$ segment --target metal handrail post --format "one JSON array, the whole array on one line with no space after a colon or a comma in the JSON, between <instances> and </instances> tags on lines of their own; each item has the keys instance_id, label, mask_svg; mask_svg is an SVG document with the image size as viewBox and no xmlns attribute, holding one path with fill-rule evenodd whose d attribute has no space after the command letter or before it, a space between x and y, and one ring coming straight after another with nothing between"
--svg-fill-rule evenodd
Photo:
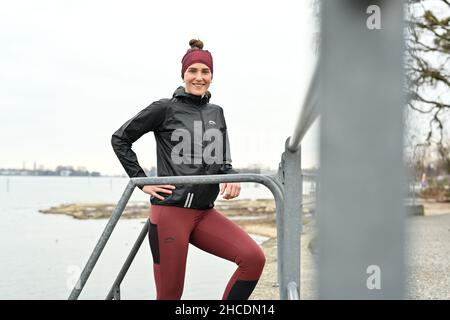
<instances>
[{"instance_id":1,"label":"metal handrail post","mask_svg":"<svg viewBox=\"0 0 450 320\"><path fill-rule=\"evenodd\" d=\"M116 300L120 300L121 295L120 292L120 286L116 286L118 287L114 287L112 291L113 291L113 299Z\"/></svg>"},{"instance_id":2,"label":"metal handrail post","mask_svg":"<svg viewBox=\"0 0 450 320\"><path fill-rule=\"evenodd\" d=\"M97 261L104 248L122 213L128 201L132 194L134 189L134 185L132 181L130 181L127 186L122 196L114 210L111 217L108 222L93 251L69 297L69 300L76 300L79 296Z\"/></svg>"},{"instance_id":3,"label":"metal handrail post","mask_svg":"<svg viewBox=\"0 0 450 320\"><path fill-rule=\"evenodd\" d=\"M287 294L288 300L299 300L299 291L298 287L296 283L292 281L287 286Z\"/></svg>"},{"instance_id":4,"label":"metal handrail post","mask_svg":"<svg viewBox=\"0 0 450 320\"><path fill-rule=\"evenodd\" d=\"M284 241L283 242L284 236L284 232L283 228L284 224L284 198L283 199L283 209L279 211L277 207L276 218L277 240L277 276L276 283L273 285L279 287L280 298L281 296L281 288L280 286L282 277L283 269L283 246L281 245ZM279 182L278 185L284 197L284 193L285 192L284 185L284 161L283 156L280 162L277 176L275 180Z\"/></svg>"},{"instance_id":5,"label":"metal handrail post","mask_svg":"<svg viewBox=\"0 0 450 320\"><path fill-rule=\"evenodd\" d=\"M115 288L119 288L126 274L142 244L148 232L149 225L149 221L147 218L146 222L139 235L128 256L114 282L105 300L109 300L113 299L116 300L115 295Z\"/></svg>"},{"instance_id":6,"label":"metal handrail post","mask_svg":"<svg viewBox=\"0 0 450 320\"><path fill-rule=\"evenodd\" d=\"M371 5L371 1L321 1L321 53L320 62L319 109L321 113L320 144L320 167L317 218L318 249L317 253L318 299L379 300L403 299L405 291L405 219L406 215L403 199L407 182L404 167L403 142L404 106L408 105L404 92L404 0L392 1L375 1L376 5ZM367 14L370 7L381 15L380 24L374 28L370 25Z\"/></svg>"},{"instance_id":7,"label":"metal handrail post","mask_svg":"<svg viewBox=\"0 0 450 320\"><path fill-rule=\"evenodd\" d=\"M285 185L284 192L284 211L282 227L284 231L281 241L278 245L282 245L282 268L280 288L280 299L285 300L288 298L287 293L287 287L290 282L296 283L300 288L300 239L302 216L302 184L303 180L301 170L301 148L299 147L295 152L291 152L288 147L290 138L287 138L285 145L285 152L283 153L284 165L284 181Z\"/></svg>"}]
</instances>

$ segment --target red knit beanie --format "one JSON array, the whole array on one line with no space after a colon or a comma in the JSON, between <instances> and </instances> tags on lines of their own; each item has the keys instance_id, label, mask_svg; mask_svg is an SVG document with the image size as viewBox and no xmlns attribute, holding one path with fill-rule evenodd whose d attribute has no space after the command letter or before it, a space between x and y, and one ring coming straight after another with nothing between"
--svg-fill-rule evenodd
<instances>
[{"instance_id":1,"label":"red knit beanie","mask_svg":"<svg viewBox=\"0 0 450 320\"><path fill-rule=\"evenodd\" d=\"M189 66L195 63L202 63L208 66L212 75L213 71L213 61L211 53L207 50L203 50L203 42L196 39L192 39L189 43L191 48L187 50L186 54L182 57L182 66L181 77L184 78L184 74Z\"/></svg>"}]
</instances>

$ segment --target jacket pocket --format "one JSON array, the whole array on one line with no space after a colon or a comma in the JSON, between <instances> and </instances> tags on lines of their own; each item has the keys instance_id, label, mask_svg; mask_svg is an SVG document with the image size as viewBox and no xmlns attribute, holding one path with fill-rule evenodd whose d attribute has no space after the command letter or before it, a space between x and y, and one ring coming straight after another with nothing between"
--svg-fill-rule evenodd
<instances>
[{"instance_id":1,"label":"jacket pocket","mask_svg":"<svg viewBox=\"0 0 450 320\"><path fill-rule=\"evenodd\" d=\"M170 195L166 195L163 201L159 200L159 203L167 205L175 205L188 208L192 206L195 190L194 192L195 187L191 184L186 184L182 185L176 184L174 189Z\"/></svg>"},{"instance_id":2,"label":"jacket pocket","mask_svg":"<svg viewBox=\"0 0 450 320\"><path fill-rule=\"evenodd\" d=\"M195 205L195 207L200 207L205 208L210 206L216 199L218 195L219 191L219 184L202 184L196 186L196 189L194 201L192 205Z\"/></svg>"},{"instance_id":3,"label":"jacket pocket","mask_svg":"<svg viewBox=\"0 0 450 320\"><path fill-rule=\"evenodd\" d=\"M167 199L166 200L171 203L181 203L185 196L186 192L186 185L182 185L176 184L174 190L172 190L172 194L168 195Z\"/></svg>"}]
</instances>

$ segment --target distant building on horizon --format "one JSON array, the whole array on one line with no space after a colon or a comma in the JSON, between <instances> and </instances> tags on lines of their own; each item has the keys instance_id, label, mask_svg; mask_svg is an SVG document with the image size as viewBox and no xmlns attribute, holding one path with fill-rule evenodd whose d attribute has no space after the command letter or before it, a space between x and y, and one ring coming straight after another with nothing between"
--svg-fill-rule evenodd
<instances>
[{"instance_id":1,"label":"distant building on horizon","mask_svg":"<svg viewBox=\"0 0 450 320\"><path fill-rule=\"evenodd\" d=\"M64 177L75 176L81 176L100 177L102 173L95 171L90 172L83 167L78 168L84 170L76 170L71 166L57 166L55 170L44 169L42 165L39 166L39 169L36 169L37 166L35 162L33 170L26 169L4 168L0 168L0 176L60 176Z\"/></svg>"}]
</instances>

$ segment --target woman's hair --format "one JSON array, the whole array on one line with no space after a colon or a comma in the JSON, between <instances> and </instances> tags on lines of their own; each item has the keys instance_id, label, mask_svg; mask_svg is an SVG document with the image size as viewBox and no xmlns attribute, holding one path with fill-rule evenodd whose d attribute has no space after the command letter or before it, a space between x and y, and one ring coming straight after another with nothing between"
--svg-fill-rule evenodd
<instances>
[{"instance_id":1,"label":"woman's hair","mask_svg":"<svg viewBox=\"0 0 450 320\"><path fill-rule=\"evenodd\" d=\"M197 39L191 39L189 42L189 44L191 48L190 50L202 50L204 46L203 42L201 40Z\"/></svg>"},{"instance_id":2,"label":"woman's hair","mask_svg":"<svg viewBox=\"0 0 450 320\"><path fill-rule=\"evenodd\" d=\"M211 53L207 50L203 50L204 45L202 41L198 39L192 39L188 42L190 47L185 54L182 59L182 64L181 77L184 78L184 74L188 67L195 63L202 63L208 66L212 75L213 71L213 59Z\"/></svg>"}]
</instances>

